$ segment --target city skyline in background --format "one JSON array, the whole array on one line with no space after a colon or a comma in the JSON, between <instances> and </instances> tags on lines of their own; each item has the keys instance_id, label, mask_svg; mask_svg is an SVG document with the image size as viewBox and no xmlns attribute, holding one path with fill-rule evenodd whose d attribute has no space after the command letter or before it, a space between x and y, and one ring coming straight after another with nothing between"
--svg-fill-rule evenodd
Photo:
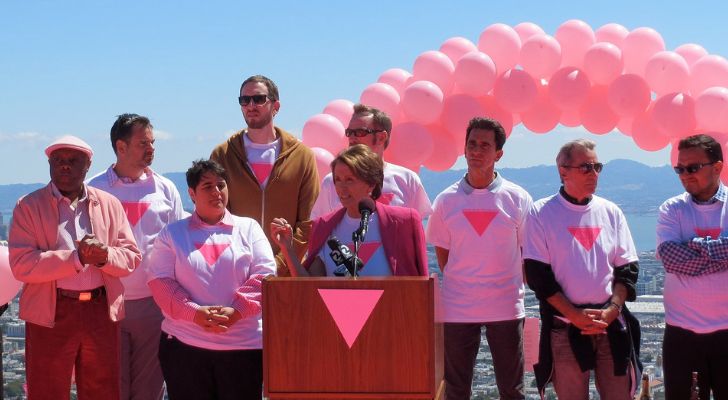
<instances>
[{"instance_id":1,"label":"city skyline in background","mask_svg":"<svg viewBox=\"0 0 728 400\"><path fill-rule=\"evenodd\" d=\"M460 35L476 43L481 32L489 25L499 22L514 26L522 22L534 22L552 36L564 21L581 18L595 30L606 23L619 23L627 28L650 27L661 33L668 50L685 43L697 43L713 54L728 56L728 26L722 19L728 6L715 1L684 4L618 1L603 3L567 1L561 2L506 3L474 2L451 3L428 1L412 4L371 1L367 5L281 2L265 7L223 0L209 7L189 1L150 3L135 1L122 3L79 1L69 4L46 2L5 2L0 7L0 157L4 174L0 175L0 184L48 182L48 167L42 150L57 136L73 134L85 139L96 151L90 174L105 169L114 159L107 133L117 114L132 112L150 116L156 128L157 154L153 168L162 173L184 171L193 159L206 158L214 146L245 125L235 98L243 78L258 73L271 77L280 87L282 107L275 123L300 137L304 122L336 98L358 102L361 91L387 69L397 67L411 71L415 58L424 51L438 49L446 39ZM582 129L559 126L552 132L537 136L518 124L509 139L498 167L524 167L542 164L552 165L557 149L568 140L584 136L596 141L602 162L617 158L633 159L648 165L669 164L669 148L653 153L640 150L629 138L616 131L599 137ZM462 160L453 168L463 168Z\"/></svg>"}]
</instances>

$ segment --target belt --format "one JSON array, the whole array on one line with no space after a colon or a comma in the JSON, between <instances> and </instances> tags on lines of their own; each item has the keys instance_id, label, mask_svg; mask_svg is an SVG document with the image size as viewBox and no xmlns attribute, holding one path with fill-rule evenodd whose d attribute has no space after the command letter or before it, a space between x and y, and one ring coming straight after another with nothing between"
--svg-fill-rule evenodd
<instances>
[{"instance_id":1,"label":"belt","mask_svg":"<svg viewBox=\"0 0 728 400\"><path fill-rule=\"evenodd\" d=\"M93 289L82 291L72 290L57 288L57 295L64 297L74 299L81 301L88 301L96 298L100 296L105 295L106 291L104 285Z\"/></svg>"}]
</instances>

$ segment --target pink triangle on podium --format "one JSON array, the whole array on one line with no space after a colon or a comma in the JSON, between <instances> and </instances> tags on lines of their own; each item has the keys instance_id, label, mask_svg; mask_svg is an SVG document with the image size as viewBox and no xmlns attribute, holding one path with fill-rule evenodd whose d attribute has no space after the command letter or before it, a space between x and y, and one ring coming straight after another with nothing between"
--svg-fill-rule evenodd
<instances>
[{"instance_id":1,"label":"pink triangle on podium","mask_svg":"<svg viewBox=\"0 0 728 400\"><path fill-rule=\"evenodd\" d=\"M463 210L462 212L473 228L480 237L488 227L492 221L498 213L497 211L477 210Z\"/></svg>"},{"instance_id":2,"label":"pink triangle on podium","mask_svg":"<svg viewBox=\"0 0 728 400\"><path fill-rule=\"evenodd\" d=\"M196 248L198 249L205 259L208 265L208 266L212 267L217 261L220 256L230 245L230 243L219 243L221 244L213 243L195 243Z\"/></svg>"},{"instance_id":3,"label":"pink triangle on podium","mask_svg":"<svg viewBox=\"0 0 728 400\"><path fill-rule=\"evenodd\" d=\"M131 226L136 226L136 225L144 214L148 209L152 203L146 202L121 202L123 208L127 216L127 218Z\"/></svg>"},{"instance_id":4,"label":"pink triangle on podium","mask_svg":"<svg viewBox=\"0 0 728 400\"><path fill-rule=\"evenodd\" d=\"M601 230L601 227L568 227L569 231L574 237L582 246L587 251L591 250Z\"/></svg>"},{"instance_id":5,"label":"pink triangle on podium","mask_svg":"<svg viewBox=\"0 0 728 400\"><path fill-rule=\"evenodd\" d=\"M379 248L381 246L381 242L367 242L361 244L359 251L358 256L362 261L365 266L369 260L372 256ZM349 243L348 246L353 251L354 247L354 243Z\"/></svg>"},{"instance_id":6,"label":"pink triangle on podium","mask_svg":"<svg viewBox=\"0 0 728 400\"><path fill-rule=\"evenodd\" d=\"M379 202L383 204L388 205L390 204L394 197L394 193L381 193L380 197L376 200Z\"/></svg>"},{"instance_id":7,"label":"pink triangle on podium","mask_svg":"<svg viewBox=\"0 0 728 400\"><path fill-rule=\"evenodd\" d=\"M273 166L272 164L264 163L250 163L251 167L257 179L260 184L264 183L268 178L272 170Z\"/></svg>"},{"instance_id":8,"label":"pink triangle on podium","mask_svg":"<svg viewBox=\"0 0 728 400\"><path fill-rule=\"evenodd\" d=\"M356 340L362 329L382 295L384 290L361 290L339 289L318 289L319 293L349 348L351 348Z\"/></svg>"},{"instance_id":9,"label":"pink triangle on podium","mask_svg":"<svg viewBox=\"0 0 728 400\"><path fill-rule=\"evenodd\" d=\"M704 238L709 236L714 239L719 238L721 234L721 230L722 231L720 227L715 227L717 228L695 228L695 232L698 237L704 237Z\"/></svg>"}]
</instances>

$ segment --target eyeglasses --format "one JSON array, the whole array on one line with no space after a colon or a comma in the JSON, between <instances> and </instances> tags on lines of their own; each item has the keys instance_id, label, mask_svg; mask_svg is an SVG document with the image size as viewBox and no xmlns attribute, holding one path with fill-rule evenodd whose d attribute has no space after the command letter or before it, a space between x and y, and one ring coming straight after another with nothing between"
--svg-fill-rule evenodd
<instances>
[{"instance_id":1,"label":"eyeglasses","mask_svg":"<svg viewBox=\"0 0 728 400\"><path fill-rule=\"evenodd\" d=\"M572 169L579 169L583 174L587 174L593 171L597 173L601 172L604 166L602 163L586 163L576 166L572 166L564 165L561 167Z\"/></svg>"},{"instance_id":2,"label":"eyeglasses","mask_svg":"<svg viewBox=\"0 0 728 400\"><path fill-rule=\"evenodd\" d=\"M685 173L692 174L696 173L697 172L704 167L709 166L715 164L715 162L711 162L709 163L696 164L692 164L682 167L684 166L676 166L673 168L676 174L681 175Z\"/></svg>"},{"instance_id":3,"label":"eyeglasses","mask_svg":"<svg viewBox=\"0 0 728 400\"><path fill-rule=\"evenodd\" d=\"M346 129L345 132L345 136L348 137L354 136L359 138L364 137L367 135L383 131L380 129L358 128L354 128L356 129Z\"/></svg>"},{"instance_id":4,"label":"eyeglasses","mask_svg":"<svg viewBox=\"0 0 728 400\"><path fill-rule=\"evenodd\" d=\"M257 94L250 96L245 95L237 97L241 106L247 106L252 101L256 105L262 105L266 103L269 99L268 95L262 94Z\"/></svg>"}]
</instances>

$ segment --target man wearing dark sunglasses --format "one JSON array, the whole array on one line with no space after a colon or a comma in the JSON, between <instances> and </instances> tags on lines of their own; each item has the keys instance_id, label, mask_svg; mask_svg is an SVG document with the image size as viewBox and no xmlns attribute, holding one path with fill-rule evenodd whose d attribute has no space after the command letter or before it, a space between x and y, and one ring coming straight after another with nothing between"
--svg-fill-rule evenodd
<instances>
[{"instance_id":1,"label":"man wearing dark sunglasses","mask_svg":"<svg viewBox=\"0 0 728 400\"><path fill-rule=\"evenodd\" d=\"M382 194L377 201L390 205L401 206L415 209L423 219L432 213L430 201L417 174L410 170L401 166L385 162ZM375 108L361 104L356 104L350 121L345 133L351 146L358 144L365 144L375 153L382 157L389 143L392 127L391 119L387 114ZM335 190L332 174L328 174L321 183L321 192L314 206L312 213L312 218L323 216L342 207Z\"/></svg>"},{"instance_id":2,"label":"man wearing dark sunglasses","mask_svg":"<svg viewBox=\"0 0 728 400\"><path fill-rule=\"evenodd\" d=\"M726 398L728 391L728 324L728 241L725 236L728 220L725 203L728 193L720 178L723 166L722 145L710 136L701 134L682 139L678 145L677 164L674 168L686 192L665 201L659 209L657 231L658 243L657 254L666 270L664 287L665 327L663 343L663 355L666 399L684 399L690 397L692 372L697 371L700 398L709 399L711 390L715 398Z\"/></svg>"},{"instance_id":3,"label":"man wearing dark sunglasses","mask_svg":"<svg viewBox=\"0 0 728 400\"><path fill-rule=\"evenodd\" d=\"M590 370L595 370L596 386L602 399L628 399L634 396L631 383L639 382L639 323L625 306L625 301L635 299L638 268L638 258L628 225L623 213L615 204L594 194L603 165L598 162L594 141L580 139L564 144L556 159L562 186L558 194L534 202L527 220L523 253L527 282L539 300L541 317L541 337L538 363L533 367L541 394L551 380L558 398L587 398L589 393Z\"/></svg>"},{"instance_id":4,"label":"man wearing dark sunglasses","mask_svg":"<svg viewBox=\"0 0 728 400\"><path fill-rule=\"evenodd\" d=\"M319 191L319 181L313 152L291 134L273 124L273 120L280 108L278 88L273 81L263 75L255 75L246 79L241 86L238 101L247 127L234 134L226 141L215 148L210 157L222 165L227 170L229 195L228 208L233 214L253 218L262 226L269 226L273 218L284 218L293 225L295 250L300 259L305 252L311 225L310 213ZM265 232L275 253L279 276L289 276L288 269L277 245L271 240L269 231Z\"/></svg>"}]
</instances>

